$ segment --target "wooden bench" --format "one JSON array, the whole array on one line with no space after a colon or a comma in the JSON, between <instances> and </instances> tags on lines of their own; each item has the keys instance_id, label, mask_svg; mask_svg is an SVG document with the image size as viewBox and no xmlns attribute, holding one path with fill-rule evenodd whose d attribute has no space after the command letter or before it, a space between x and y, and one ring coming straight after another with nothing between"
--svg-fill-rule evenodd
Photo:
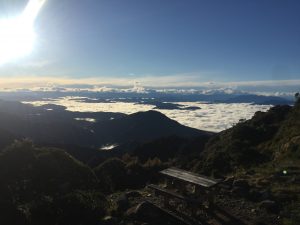
<instances>
[{"instance_id":1,"label":"wooden bench","mask_svg":"<svg viewBox=\"0 0 300 225\"><path fill-rule=\"evenodd\" d=\"M222 181L208 177L191 172L176 168L173 167L160 171L160 174L164 175L167 179L167 187L168 186L173 186L174 188L174 182L179 190L180 191L185 192L185 188L187 184L193 185L194 187L194 194L195 199L198 198L197 200L200 201L206 201L210 206L214 201L214 187ZM168 182L170 180L173 182Z\"/></svg>"},{"instance_id":2,"label":"wooden bench","mask_svg":"<svg viewBox=\"0 0 300 225\"><path fill-rule=\"evenodd\" d=\"M201 175L173 167L174 168L170 168L160 171L160 173L170 178L186 182L194 185L203 187L208 189L213 187L219 183L220 183L220 180L215 179L211 178Z\"/></svg>"}]
</instances>

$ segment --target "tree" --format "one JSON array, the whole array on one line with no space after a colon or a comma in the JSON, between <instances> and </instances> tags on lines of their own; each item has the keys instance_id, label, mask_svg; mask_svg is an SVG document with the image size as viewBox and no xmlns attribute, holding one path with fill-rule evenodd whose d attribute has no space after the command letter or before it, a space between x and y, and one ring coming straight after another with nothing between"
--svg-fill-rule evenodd
<instances>
[{"instance_id":1,"label":"tree","mask_svg":"<svg viewBox=\"0 0 300 225\"><path fill-rule=\"evenodd\" d=\"M295 95L295 99L297 105L298 104L300 103L300 94L298 91Z\"/></svg>"}]
</instances>

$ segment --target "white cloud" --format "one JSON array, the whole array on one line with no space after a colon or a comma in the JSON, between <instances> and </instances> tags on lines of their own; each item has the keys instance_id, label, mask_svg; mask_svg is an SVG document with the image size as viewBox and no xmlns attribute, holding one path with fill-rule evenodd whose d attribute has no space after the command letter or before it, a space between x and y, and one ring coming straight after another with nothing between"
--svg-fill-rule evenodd
<instances>
[{"instance_id":1,"label":"white cloud","mask_svg":"<svg viewBox=\"0 0 300 225\"><path fill-rule=\"evenodd\" d=\"M201 108L197 110L158 110L170 118L175 120L184 125L202 130L205 130L217 132L228 128L237 123L241 119L248 119L252 117L256 111L266 111L272 106L268 105L256 105L245 103L223 104L224 103L216 104L210 104L202 102L180 102L178 103L184 106L189 107L195 106ZM121 102L97 103L89 103L73 100L77 98L77 97L72 96L49 101L43 101L29 102L37 106L51 103L65 106L69 111L90 112L119 112L129 114L137 112L150 110L155 107L151 105Z\"/></svg>"},{"instance_id":2,"label":"white cloud","mask_svg":"<svg viewBox=\"0 0 300 225\"><path fill-rule=\"evenodd\" d=\"M230 94L247 92L248 93L258 93L264 95L270 95L283 96L287 94L290 95L298 91L300 86L300 80L276 80L254 81L232 82L199 82L199 76L192 74L184 74L186 75L162 76L149 76L139 77L135 76L125 77L104 77L82 78L31 76L24 76L20 77L16 76L3 78L0 78L0 89L13 90L20 88L32 90L34 91L38 89L48 91L58 91L72 91L121 92L140 92L145 93L149 89L154 89L161 92L182 93L194 93L211 94L217 92ZM41 62L34 66L42 66L49 62Z\"/></svg>"}]
</instances>

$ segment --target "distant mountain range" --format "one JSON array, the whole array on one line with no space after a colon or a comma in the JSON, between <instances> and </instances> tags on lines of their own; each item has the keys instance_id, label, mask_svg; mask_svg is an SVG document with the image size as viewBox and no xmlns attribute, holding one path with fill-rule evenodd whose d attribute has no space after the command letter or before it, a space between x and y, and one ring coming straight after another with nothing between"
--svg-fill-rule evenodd
<instances>
[{"instance_id":1,"label":"distant mountain range","mask_svg":"<svg viewBox=\"0 0 300 225\"><path fill-rule=\"evenodd\" d=\"M204 101L214 103L242 103L265 104L275 105L278 104L282 105L285 104L293 104L294 100L292 95L274 96L267 96L258 94L254 94L238 91L225 89L227 90L218 90L203 92L205 91L187 91L189 90L181 91L178 90L166 91L147 90L149 91L140 93L136 92L102 92L80 91L28 91L6 92L0 92L0 98L5 100L22 101L32 101L49 100L69 96L81 96L77 100L81 102L92 103L117 101L122 102L132 102L153 105L157 107L157 109L180 109L179 105L173 105L167 103Z\"/></svg>"},{"instance_id":2,"label":"distant mountain range","mask_svg":"<svg viewBox=\"0 0 300 225\"><path fill-rule=\"evenodd\" d=\"M221 102L228 103L251 103L265 105L278 105L293 104L293 101L291 100L280 97L272 96L253 95L247 94L249 95L240 95L232 97L226 100L224 100Z\"/></svg>"}]
</instances>

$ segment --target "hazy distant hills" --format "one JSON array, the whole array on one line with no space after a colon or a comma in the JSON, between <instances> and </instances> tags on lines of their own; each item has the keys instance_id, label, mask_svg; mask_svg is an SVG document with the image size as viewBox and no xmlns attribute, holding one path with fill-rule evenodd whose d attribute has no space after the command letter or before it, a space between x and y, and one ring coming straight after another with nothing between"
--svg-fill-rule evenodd
<instances>
[{"instance_id":1,"label":"hazy distant hills","mask_svg":"<svg viewBox=\"0 0 300 225\"><path fill-rule=\"evenodd\" d=\"M227 103L251 103L265 105L278 105L293 104L293 101L280 97L273 96L269 96L253 95L247 94L249 95L240 95L232 97L229 98L222 101L222 102Z\"/></svg>"},{"instance_id":2,"label":"hazy distant hills","mask_svg":"<svg viewBox=\"0 0 300 225\"><path fill-rule=\"evenodd\" d=\"M164 90L166 91L148 90L145 92L122 92L117 90L109 92L96 92L84 90L80 91L34 91L26 90L28 91L5 92L0 92L0 97L1 99L17 101L38 101L48 99L55 99L70 96L80 96L82 102L105 102L116 101L141 103L153 105L161 109L181 109L176 105L167 103L184 102L194 102L199 101L225 103L242 103L265 104L273 104L271 105L280 104L293 104L293 96L287 93L286 95L279 96L266 96L258 94L253 94L239 91L232 89L226 89L224 90L206 90L205 92L200 90Z\"/></svg>"}]
</instances>

